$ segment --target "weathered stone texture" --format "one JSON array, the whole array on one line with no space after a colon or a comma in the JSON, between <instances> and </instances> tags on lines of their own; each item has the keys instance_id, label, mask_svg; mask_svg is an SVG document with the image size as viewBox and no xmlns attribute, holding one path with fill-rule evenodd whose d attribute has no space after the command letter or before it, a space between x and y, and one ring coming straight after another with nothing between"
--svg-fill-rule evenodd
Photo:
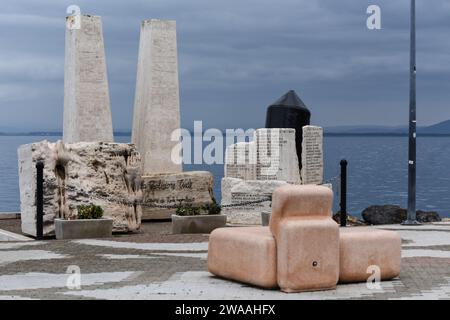
<instances>
[{"instance_id":1,"label":"weathered stone texture","mask_svg":"<svg viewBox=\"0 0 450 320\"><path fill-rule=\"evenodd\" d=\"M21 146L18 151L19 161L19 175L21 206L22 229L24 233L36 236L36 161L44 161L44 235L54 235L54 218L73 219L77 217L77 209L79 205L93 204L101 206L104 211L104 216L113 218L113 231L131 231L136 230L140 227L142 211L140 204L142 197L141 188L140 156L133 145L127 144L85 142L73 144L65 144L60 141L53 143L45 141Z\"/></svg>"},{"instance_id":2,"label":"weathered stone texture","mask_svg":"<svg viewBox=\"0 0 450 320\"><path fill-rule=\"evenodd\" d=\"M296 184L300 184L300 176L297 153L296 152L295 129L257 129L255 132L256 154L257 163L256 168L256 180L278 180Z\"/></svg>"},{"instance_id":3,"label":"weathered stone texture","mask_svg":"<svg viewBox=\"0 0 450 320\"><path fill-rule=\"evenodd\" d=\"M237 204L241 203L257 201L269 198L277 187L288 184L287 182L274 180L264 181L260 181L254 180L248 181L232 178L222 178L222 205ZM261 225L261 211L271 211L270 201L264 202L233 207L226 207L222 208L222 213L228 215L228 223L248 225Z\"/></svg>"},{"instance_id":4,"label":"weathered stone texture","mask_svg":"<svg viewBox=\"0 0 450 320\"><path fill-rule=\"evenodd\" d=\"M302 167L301 174L302 184L323 184L323 128L314 126L304 126L303 129L302 152Z\"/></svg>"},{"instance_id":5,"label":"weathered stone texture","mask_svg":"<svg viewBox=\"0 0 450 320\"><path fill-rule=\"evenodd\" d=\"M67 17L65 51L64 101L64 116L63 137L64 143L89 142L113 142L113 133L108 83L101 18L97 16L80 16L80 29L72 28L74 16Z\"/></svg>"},{"instance_id":6,"label":"weathered stone texture","mask_svg":"<svg viewBox=\"0 0 450 320\"><path fill-rule=\"evenodd\" d=\"M212 203L214 198L213 191L213 177L210 172L202 171L195 171L172 174L163 174L143 175L142 180L143 204L143 220L168 219L176 212L176 207L190 206L197 207ZM170 208L163 208L166 206Z\"/></svg>"},{"instance_id":7,"label":"weathered stone texture","mask_svg":"<svg viewBox=\"0 0 450 320\"><path fill-rule=\"evenodd\" d=\"M147 20L142 22L139 51L136 90L135 97L132 142L136 145L142 156L143 173L147 175L157 173L178 173L182 171L182 167L179 154L172 156L172 150L179 142L179 134L172 140L172 135L174 131L180 128L179 91L176 31L176 25L175 21Z\"/></svg>"},{"instance_id":8,"label":"weathered stone texture","mask_svg":"<svg viewBox=\"0 0 450 320\"><path fill-rule=\"evenodd\" d=\"M244 180L256 180L256 146L254 141L250 142L244 142L238 143L231 145L226 148L225 158L224 175L226 177L243 179Z\"/></svg>"}]
</instances>

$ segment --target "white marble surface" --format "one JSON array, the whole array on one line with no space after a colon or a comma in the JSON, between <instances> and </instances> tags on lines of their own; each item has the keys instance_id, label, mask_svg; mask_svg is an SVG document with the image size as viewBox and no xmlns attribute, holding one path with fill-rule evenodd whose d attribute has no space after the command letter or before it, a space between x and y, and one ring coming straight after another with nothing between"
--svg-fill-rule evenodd
<instances>
[{"instance_id":1,"label":"white marble surface","mask_svg":"<svg viewBox=\"0 0 450 320\"><path fill-rule=\"evenodd\" d=\"M64 115L63 140L68 143L98 141L113 142L113 132L106 62L101 17L97 16L80 16L81 21L79 29L70 27L72 17L68 17L65 38L65 61L64 84Z\"/></svg>"},{"instance_id":2,"label":"white marble surface","mask_svg":"<svg viewBox=\"0 0 450 320\"><path fill-rule=\"evenodd\" d=\"M141 23L141 28L134 109L132 140L142 155L142 166L144 174L163 173L176 173L182 171L181 163L175 163L181 159L177 156L174 163L171 152L180 139L172 139L173 131L180 128L180 114L177 41L176 32L176 22L163 20L146 20Z\"/></svg>"}]
</instances>

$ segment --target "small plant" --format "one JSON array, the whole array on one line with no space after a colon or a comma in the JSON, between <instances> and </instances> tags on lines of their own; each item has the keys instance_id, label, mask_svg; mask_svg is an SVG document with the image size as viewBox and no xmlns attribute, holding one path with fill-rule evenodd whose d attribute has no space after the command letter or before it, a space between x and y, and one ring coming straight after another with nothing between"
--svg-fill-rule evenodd
<instances>
[{"instance_id":1,"label":"small plant","mask_svg":"<svg viewBox=\"0 0 450 320\"><path fill-rule=\"evenodd\" d=\"M200 208L196 207L186 206L188 207L181 207L177 208L176 213L176 215L181 216L191 216L200 215L201 211Z\"/></svg>"},{"instance_id":2,"label":"small plant","mask_svg":"<svg viewBox=\"0 0 450 320\"><path fill-rule=\"evenodd\" d=\"M176 215L181 216L194 216L204 214L212 215L216 215L220 214L221 210L221 208L217 203L215 199L213 197L213 202L199 207L190 206L182 207L177 208L176 213Z\"/></svg>"},{"instance_id":3,"label":"small plant","mask_svg":"<svg viewBox=\"0 0 450 320\"><path fill-rule=\"evenodd\" d=\"M91 204L92 205L81 205L77 207L78 215L78 219L98 219L102 218L104 210L99 206Z\"/></svg>"}]
</instances>

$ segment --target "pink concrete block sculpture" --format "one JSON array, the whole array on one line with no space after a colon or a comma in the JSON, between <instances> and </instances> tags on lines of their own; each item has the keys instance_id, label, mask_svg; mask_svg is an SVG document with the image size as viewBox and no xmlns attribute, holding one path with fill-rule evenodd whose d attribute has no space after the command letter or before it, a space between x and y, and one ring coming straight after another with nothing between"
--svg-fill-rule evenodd
<instances>
[{"instance_id":1,"label":"pink concrete block sculpture","mask_svg":"<svg viewBox=\"0 0 450 320\"><path fill-rule=\"evenodd\" d=\"M218 276L266 288L280 287L284 292L295 292L333 289L338 282L365 282L373 272L380 271L380 280L388 280L398 276L400 272L401 248L401 239L396 232L360 227L340 229L336 222L331 219L333 194L329 188L315 185L286 185L275 190L272 197L272 212L269 227L229 228L216 229L209 235L208 270Z\"/></svg>"},{"instance_id":2,"label":"pink concrete block sculpture","mask_svg":"<svg viewBox=\"0 0 450 320\"><path fill-rule=\"evenodd\" d=\"M367 281L372 272L375 272L379 267L380 275L380 280L389 280L395 278L400 274L401 264L401 239L398 233L392 231L380 230L369 227L355 227L353 228L342 228L340 231L340 272L339 281L343 283Z\"/></svg>"},{"instance_id":3,"label":"pink concrete block sculpture","mask_svg":"<svg viewBox=\"0 0 450 320\"><path fill-rule=\"evenodd\" d=\"M286 219L284 218L307 216L312 218L319 217L332 217L332 210L333 194L331 189L327 187L314 185L287 185L278 188L273 192L272 199L272 212L269 225L272 233L277 239L278 226L281 220Z\"/></svg>"},{"instance_id":4,"label":"pink concrete block sculpture","mask_svg":"<svg viewBox=\"0 0 450 320\"><path fill-rule=\"evenodd\" d=\"M273 288L277 287L276 261L276 247L275 240L268 227L238 227L234 228L220 228L213 231L210 236L208 254L208 268L209 272L221 277L251 284L265 288Z\"/></svg>"},{"instance_id":5,"label":"pink concrete block sculpture","mask_svg":"<svg viewBox=\"0 0 450 320\"><path fill-rule=\"evenodd\" d=\"M289 292L314 291L331 289L335 288L339 277L339 227L335 221L330 218L318 218L312 219L308 217L292 218L283 220L279 226L279 235L277 239L277 274L278 284L282 291Z\"/></svg>"}]
</instances>

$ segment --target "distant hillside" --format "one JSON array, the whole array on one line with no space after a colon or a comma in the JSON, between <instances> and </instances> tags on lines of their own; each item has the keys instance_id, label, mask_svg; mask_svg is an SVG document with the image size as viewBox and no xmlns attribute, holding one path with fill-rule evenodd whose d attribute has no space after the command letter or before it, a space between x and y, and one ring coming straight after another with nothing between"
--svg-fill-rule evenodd
<instances>
[{"instance_id":1,"label":"distant hillside","mask_svg":"<svg viewBox=\"0 0 450 320\"><path fill-rule=\"evenodd\" d=\"M35 132L0 132L0 136L53 136L51 137L60 136L60 137L63 135L62 132L54 131L47 131L49 132L43 131L37 131ZM131 136L131 132L123 131L119 131L121 132L114 132L114 136Z\"/></svg>"},{"instance_id":2,"label":"distant hillside","mask_svg":"<svg viewBox=\"0 0 450 320\"><path fill-rule=\"evenodd\" d=\"M324 131L326 135L344 136L363 135L369 135L380 136L384 135L389 136L404 136L408 135L408 126L378 126L374 125L372 126L345 126L325 127ZM418 135L427 136L441 135L450 136L450 120L449 120L433 125L426 127L418 127L417 130Z\"/></svg>"},{"instance_id":3,"label":"distant hillside","mask_svg":"<svg viewBox=\"0 0 450 320\"><path fill-rule=\"evenodd\" d=\"M392 126L370 125L365 126L333 126L324 128L324 134L331 136L356 136L360 135L377 136L408 136L408 126ZM419 136L450 136L450 120L448 120L426 127L418 127L417 131ZM0 136L62 136L62 132L56 130L52 131L19 132L18 130L3 130L0 126ZM131 132L125 129L126 130L118 130L114 132L114 136L130 136Z\"/></svg>"},{"instance_id":4,"label":"distant hillside","mask_svg":"<svg viewBox=\"0 0 450 320\"><path fill-rule=\"evenodd\" d=\"M419 135L420 133L425 134L431 134L446 135L450 135L450 120L447 120L434 125L423 128L422 128L418 131Z\"/></svg>"},{"instance_id":5,"label":"distant hillside","mask_svg":"<svg viewBox=\"0 0 450 320\"><path fill-rule=\"evenodd\" d=\"M408 131L407 126L391 126L371 125L366 126L345 126L325 127L324 129L325 133L336 134L356 134L354 135L363 134L400 134L407 133Z\"/></svg>"}]
</instances>

